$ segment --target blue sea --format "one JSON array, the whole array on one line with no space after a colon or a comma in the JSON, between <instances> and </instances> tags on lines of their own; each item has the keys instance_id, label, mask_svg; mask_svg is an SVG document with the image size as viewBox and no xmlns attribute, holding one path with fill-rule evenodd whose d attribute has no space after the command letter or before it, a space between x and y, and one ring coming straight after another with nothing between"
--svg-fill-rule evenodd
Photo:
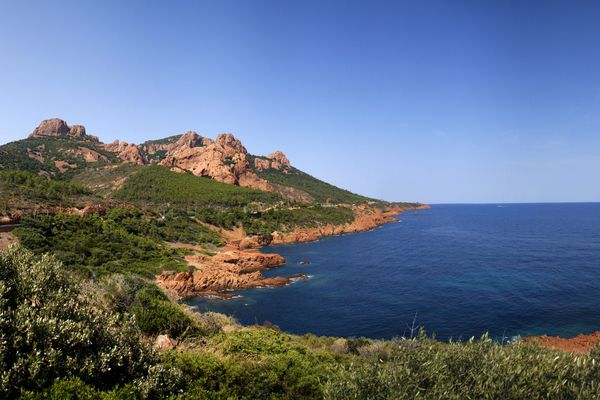
<instances>
[{"instance_id":1,"label":"blue sea","mask_svg":"<svg viewBox=\"0 0 600 400\"><path fill-rule=\"evenodd\" d=\"M311 333L319 335L384 338L408 335L416 314L416 323L441 340L464 339L487 332L495 338L543 334L569 336L600 330L600 203L574 204L435 205L430 209L400 215L401 222L388 224L370 232L327 238L318 242L265 248L265 252L278 252L286 258L287 265L265 272L269 276L301 273L310 275L310 280L297 282L285 287L254 289L237 292L241 297L228 300L197 298L189 300L188 304L197 306L200 311L209 310L233 315L244 324L271 322L286 331L298 334ZM310 265L300 265L301 260L310 260Z\"/></svg>"}]
</instances>

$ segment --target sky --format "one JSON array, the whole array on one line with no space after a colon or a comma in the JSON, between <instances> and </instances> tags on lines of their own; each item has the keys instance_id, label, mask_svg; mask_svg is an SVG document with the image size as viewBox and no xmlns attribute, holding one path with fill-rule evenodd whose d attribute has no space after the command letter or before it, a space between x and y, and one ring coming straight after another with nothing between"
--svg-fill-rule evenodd
<instances>
[{"instance_id":1,"label":"sky","mask_svg":"<svg viewBox=\"0 0 600 400\"><path fill-rule=\"evenodd\" d=\"M600 3L592 1L381 1L322 0L116 1L58 1L0 0L0 144L26 137L41 120L58 116L71 124L82 124L105 143L118 139L136 143L194 130L211 138L222 132L233 132L253 155L282 150L295 166L319 178L355 192L387 200L435 203L600 201Z\"/></svg>"}]
</instances>

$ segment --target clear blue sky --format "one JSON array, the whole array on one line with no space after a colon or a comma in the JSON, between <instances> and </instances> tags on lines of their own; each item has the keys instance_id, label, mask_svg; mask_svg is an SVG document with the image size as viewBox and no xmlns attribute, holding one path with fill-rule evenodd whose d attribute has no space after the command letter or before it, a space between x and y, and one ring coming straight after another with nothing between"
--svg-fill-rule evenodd
<instances>
[{"instance_id":1,"label":"clear blue sky","mask_svg":"<svg viewBox=\"0 0 600 400\"><path fill-rule=\"evenodd\" d=\"M106 142L119 138L134 143L193 130L210 137L226 130L235 133L252 153L265 154L280 148L296 166L320 178L357 192L385 199L454 202L600 201L600 3L591 1L305 1L117 1L18 1L0 2L0 143L19 139L29 133L41 119L58 116L72 123L81 123Z\"/></svg>"}]
</instances>

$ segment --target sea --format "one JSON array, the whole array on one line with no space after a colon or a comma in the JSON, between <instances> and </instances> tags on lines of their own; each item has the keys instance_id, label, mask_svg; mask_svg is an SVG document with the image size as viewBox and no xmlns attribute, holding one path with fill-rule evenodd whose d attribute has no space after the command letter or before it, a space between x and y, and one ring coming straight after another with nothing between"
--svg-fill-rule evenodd
<instances>
[{"instance_id":1,"label":"sea","mask_svg":"<svg viewBox=\"0 0 600 400\"><path fill-rule=\"evenodd\" d=\"M237 298L224 300L199 297L188 300L188 304L200 311L214 311L232 315L244 324L272 324L289 333L350 337L389 338L414 335L419 328L441 340L466 340L486 333L499 340L510 340L520 336L547 334L568 337L600 330L600 203L561 203L557 204L521 204L433 205L431 209L406 212L399 216L400 222L388 224L368 232L325 238L317 242L264 248L264 252L277 252L287 259L286 265L264 272L268 276L285 276L301 273L311 277L284 287L250 289L236 292Z\"/></svg>"}]
</instances>

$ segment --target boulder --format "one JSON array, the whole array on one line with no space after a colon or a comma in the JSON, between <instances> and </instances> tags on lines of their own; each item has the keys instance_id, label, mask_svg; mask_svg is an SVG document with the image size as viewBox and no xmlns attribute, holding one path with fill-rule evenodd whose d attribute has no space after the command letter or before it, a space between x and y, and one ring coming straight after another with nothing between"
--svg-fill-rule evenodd
<instances>
[{"instance_id":1,"label":"boulder","mask_svg":"<svg viewBox=\"0 0 600 400\"><path fill-rule=\"evenodd\" d=\"M176 342L167 335L158 335L154 343L154 348L159 351L162 351L174 349L176 346Z\"/></svg>"}]
</instances>

